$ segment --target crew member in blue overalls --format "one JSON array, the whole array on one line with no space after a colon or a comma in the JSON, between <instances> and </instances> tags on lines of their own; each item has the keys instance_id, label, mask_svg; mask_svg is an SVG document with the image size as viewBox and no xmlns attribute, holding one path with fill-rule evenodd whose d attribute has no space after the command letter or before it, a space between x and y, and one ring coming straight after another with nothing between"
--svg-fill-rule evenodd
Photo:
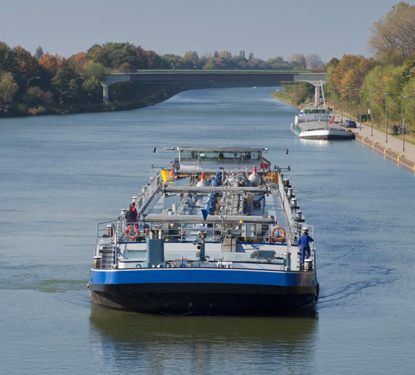
<instances>
[{"instance_id":1,"label":"crew member in blue overalls","mask_svg":"<svg viewBox=\"0 0 415 375\"><path fill-rule=\"evenodd\" d=\"M301 266L304 266L304 259L308 258L310 255L310 248L309 243L314 241L313 240L308 234L308 228L303 228L303 235L299 238L298 242L301 246Z\"/></svg>"}]
</instances>

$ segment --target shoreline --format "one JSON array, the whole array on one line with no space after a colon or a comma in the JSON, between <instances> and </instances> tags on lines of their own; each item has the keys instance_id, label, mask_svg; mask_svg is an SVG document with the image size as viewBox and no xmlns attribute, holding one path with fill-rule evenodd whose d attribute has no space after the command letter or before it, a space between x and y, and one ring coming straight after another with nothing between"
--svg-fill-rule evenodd
<instances>
[{"instance_id":1,"label":"shoreline","mask_svg":"<svg viewBox=\"0 0 415 375\"><path fill-rule=\"evenodd\" d=\"M404 167L410 171L415 172L415 145L409 142L405 142L405 152L403 149L403 141L388 134L388 141L386 141L385 133L379 131L373 128L373 135L372 137L371 127L362 123L356 122L357 129L352 129L355 136L355 140L364 145L374 150L388 159L393 161L399 165ZM302 107L295 105L287 99L283 98L277 92L270 94L277 99L299 109ZM335 114L335 121L338 125L340 122L340 115Z\"/></svg>"},{"instance_id":2,"label":"shoreline","mask_svg":"<svg viewBox=\"0 0 415 375\"><path fill-rule=\"evenodd\" d=\"M410 170L415 172L415 163L405 158L404 154L398 154L394 151L393 151L388 147L384 147L380 145L377 141L372 141L367 138L367 136L362 136L356 133L355 134L355 140L385 156L385 157Z\"/></svg>"},{"instance_id":3,"label":"shoreline","mask_svg":"<svg viewBox=\"0 0 415 375\"><path fill-rule=\"evenodd\" d=\"M43 106L33 107L31 112L29 108L25 113L17 113L15 107L10 107L5 111L0 109L0 119L23 118L29 117L70 115L94 113L104 113L121 111L136 110L152 106L160 103L185 90L181 88L179 90L175 89L162 89L158 92L143 96L136 100L122 101L117 101L106 103L99 103L83 105L78 103L62 105L54 107L52 106ZM43 108L40 111L39 108Z\"/></svg>"}]
</instances>

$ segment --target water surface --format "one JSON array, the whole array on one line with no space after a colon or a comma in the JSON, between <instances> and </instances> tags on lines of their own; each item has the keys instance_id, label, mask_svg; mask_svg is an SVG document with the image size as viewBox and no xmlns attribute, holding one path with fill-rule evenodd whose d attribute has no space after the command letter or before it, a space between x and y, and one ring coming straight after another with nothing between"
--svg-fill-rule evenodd
<instances>
[{"instance_id":1,"label":"water surface","mask_svg":"<svg viewBox=\"0 0 415 375\"><path fill-rule=\"evenodd\" d=\"M201 90L185 92L155 106L128 112L41 117L0 120L0 226L2 230L0 288L0 361L3 373L60 374L85 373L212 374L225 373L294 374L321 373L412 374L414 366L415 334L414 312L415 221L414 174L356 142L330 142L299 140L288 128L298 110L271 97L269 88L247 88ZM321 293L316 316L267 318L177 317L151 316L114 311L91 305L86 285L93 256L96 223L113 219L147 181L151 165L164 165L175 157L162 147L179 145L265 146L270 148L267 158L281 167L291 166L290 178L300 206L308 222L314 226Z\"/></svg>"}]
</instances>

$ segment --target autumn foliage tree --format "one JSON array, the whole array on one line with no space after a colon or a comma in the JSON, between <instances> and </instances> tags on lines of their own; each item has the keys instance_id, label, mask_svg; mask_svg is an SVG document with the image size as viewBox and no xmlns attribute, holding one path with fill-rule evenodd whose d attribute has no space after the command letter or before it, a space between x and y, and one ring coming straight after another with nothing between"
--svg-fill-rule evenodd
<instances>
[{"instance_id":1,"label":"autumn foliage tree","mask_svg":"<svg viewBox=\"0 0 415 375\"><path fill-rule=\"evenodd\" d=\"M38 61L26 50L19 46L16 46L13 50L16 55L17 70L21 73L26 80L30 79L38 74L39 66Z\"/></svg>"},{"instance_id":2,"label":"autumn foliage tree","mask_svg":"<svg viewBox=\"0 0 415 375\"><path fill-rule=\"evenodd\" d=\"M87 53L82 51L72 56L68 59L70 63L72 65L74 69L77 74L81 74L85 65L88 61Z\"/></svg>"},{"instance_id":3,"label":"autumn foliage tree","mask_svg":"<svg viewBox=\"0 0 415 375\"><path fill-rule=\"evenodd\" d=\"M59 70L62 71L73 71L73 68L69 62L66 58L57 54L53 55L46 53L45 52L39 60L39 64L49 70L53 75L57 74Z\"/></svg>"}]
</instances>

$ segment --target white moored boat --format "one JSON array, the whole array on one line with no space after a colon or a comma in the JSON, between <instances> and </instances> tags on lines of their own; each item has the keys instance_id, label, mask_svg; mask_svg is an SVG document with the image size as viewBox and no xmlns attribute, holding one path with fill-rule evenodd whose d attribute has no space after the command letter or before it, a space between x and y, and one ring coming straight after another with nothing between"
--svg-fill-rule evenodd
<instances>
[{"instance_id":1,"label":"white moored boat","mask_svg":"<svg viewBox=\"0 0 415 375\"><path fill-rule=\"evenodd\" d=\"M323 98L324 108L311 108L302 110L299 116L295 116L295 121L291 125L291 129L300 139L325 140L348 140L356 138L353 132L334 124L334 116L325 107L325 100L322 82L320 81L322 96Z\"/></svg>"},{"instance_id":2,"label":"white moored boat","mask_svg":"<svg viewBox=\"0 0 415 375\"><path fill-rule=\"evenodd\" d=\"M319 121L313 121L311 122L307 122L296 124L291 124L291 129L299 138L304 139L327 140L350 140L356 138L353 132L339 126L330 124L326 124Z\"/></svg>"}]
</instances>

